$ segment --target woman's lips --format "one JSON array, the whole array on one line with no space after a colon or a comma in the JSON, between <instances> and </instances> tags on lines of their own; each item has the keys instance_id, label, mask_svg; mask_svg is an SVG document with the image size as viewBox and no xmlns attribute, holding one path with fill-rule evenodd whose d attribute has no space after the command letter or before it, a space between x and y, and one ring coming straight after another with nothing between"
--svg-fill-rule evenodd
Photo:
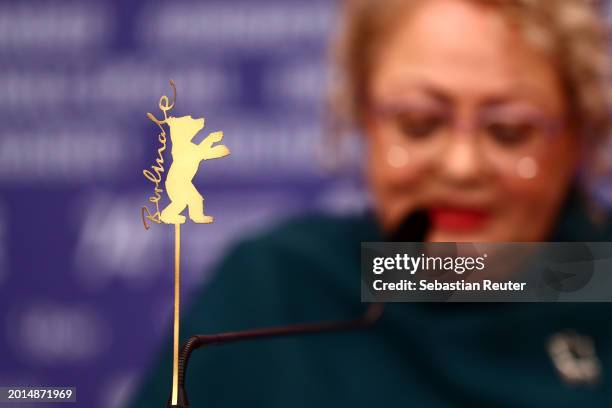
<instances>
[{"instance_id":1,"label":"woman's lips","mask_svg":"<svg viewBox=\"0 0 612 408\"><path fill-rule=\"evenodd\" d=\"M490 212L482 209L462 208L446 206L448 207L433 207L429 209L430 218L434 228L444 230L459 232L474 230L483 226L490 217Z\"/></svg>"}]
</instances>

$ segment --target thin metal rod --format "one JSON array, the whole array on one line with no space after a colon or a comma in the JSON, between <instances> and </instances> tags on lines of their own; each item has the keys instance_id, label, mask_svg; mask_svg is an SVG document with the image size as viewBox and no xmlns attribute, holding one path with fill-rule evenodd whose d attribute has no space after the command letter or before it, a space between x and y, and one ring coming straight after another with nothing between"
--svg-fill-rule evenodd
<instances>
[{"instance_id":1,"label":"thin metal rod","mask_svg":"<svg viewBox=\"0 0 612 408\"><path fill-rule=\"evenodd\" d=\"M173 353L173 365L172 398L172 405L177 405L178 397L178 376L179 354L179 330L180 308L180 224L176 223L175 226L175 246L174 269L174 330Z\"/></svg>"},{"instance_id":2,"label":"thin metal rod","mask_svg":"<svg viewBox=\"0 0 612 408\"><path fill-rule=\"evenodd\" d=\"M226 343L269 337L276 337L307 334L315 334L327 332L332 332L356 329L367 327L376 322L384 310L384 304L380 303L375 303L370 306L362 316L354 320L321 322L298 324L286 326L267 328L207 335L196 335L200 347L207 345Z\"/></svg>"}]
</instances>

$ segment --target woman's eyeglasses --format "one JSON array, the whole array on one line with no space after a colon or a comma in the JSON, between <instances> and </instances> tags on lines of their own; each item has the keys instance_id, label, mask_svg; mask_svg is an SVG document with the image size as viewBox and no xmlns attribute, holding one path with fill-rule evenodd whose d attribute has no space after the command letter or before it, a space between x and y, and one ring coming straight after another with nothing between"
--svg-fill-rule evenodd
<instances>
[{"instance_id":1,"label":"woman's eyeglasses","mask_svg":"<svg viewBox=\"0 0 612 408\"><path fill-rule=\"evenodd\" d=\"M539 161L563 128L563 121L549 117L532 109L497 106L482 109L474 119L459 118L450 108L436 104L418 106L420 105L403 103L376 106L373 110L384 131L388 132L398 140L398 144L406 149L412 165L422 165L443 159L445 151L456 141L474 142L478 157L501 172L517 174L527 178L533 177Z\"/></svg>"}]
</instances>

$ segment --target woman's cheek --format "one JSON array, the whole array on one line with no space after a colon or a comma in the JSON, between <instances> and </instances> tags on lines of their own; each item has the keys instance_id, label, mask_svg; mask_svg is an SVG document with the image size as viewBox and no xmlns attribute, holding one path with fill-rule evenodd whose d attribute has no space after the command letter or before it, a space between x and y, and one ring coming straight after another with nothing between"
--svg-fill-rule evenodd
<instances>
[{"instance_id":1,"label":"woman's cheek","mask_svg":"<svg viewBox=\"0 0 612 408\"><path fill-rule=\"evenodd\" d=\"M498 201L502 207L498 213L502 216L498 225L499 232L507 237L503 239L514 241L540 241L545 240L558 211L559 198L562 194L550 183L559 185L555 182L542 176L529 180L523 180L516 178L503 182L502 196Z\"/></svg>"},{"instance_id":2,"label":"woman's cheek","mask_svg":"<svg viewBox=\"0 0 612 408\"><path fill-rule=\"evenodd\" d=\"M413 210L416 205L419 189L420 175L411 164L409 153L402 147L395 144L383 143L379 142L370 147L369 182L375 198L377 211L384 228L391 229L401 221L405 215Z\"/></svg>"}]
</instances>

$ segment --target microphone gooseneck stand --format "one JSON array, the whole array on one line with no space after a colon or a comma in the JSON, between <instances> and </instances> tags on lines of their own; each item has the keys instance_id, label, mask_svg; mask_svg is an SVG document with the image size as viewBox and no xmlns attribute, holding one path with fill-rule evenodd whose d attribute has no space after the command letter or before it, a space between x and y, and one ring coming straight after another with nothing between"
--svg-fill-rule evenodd
<instances>
[{"instance_id":1,"label":"microphone gooseneck stand","mask_svg":"<svg viewBox=\"0 0 612 408\"><path fill-rule=\"evenodd\" d=\"M185 387L185 379L189 359L193 351L203 346L224 344L266 338L276 338L290 336L331 333L368 328L378 321L384 310L384 303L372 303L367 309L363 315L353 320L329 321L299 324L284 326L215 334L193 335L183 344L179 357L178 368L178 382L177 405L172 405L171 396L167 403L167 408L190 408ZM425 212L417 211L408 217L389 237L389 241L418 242L423 240L428 228L428 220Z\"/></svg>"},{"instance_id":2,"label":"microphone gooseneck stand","mask_svg":"<svg viewBox=\"0 0 612 408\"><path fill-rule=\"evenodd\" d=\"M367 328L376 322L382 314L384 309L384 303L375 303L370 305L362 316L353 320L321 322L300 324L278 327L205 335L195 335L191 337L184 343L179 356L178 375L178 396L177 405L171 405L170 398L166 407L170 408L189 408L185 387L185 378L188 362L192 352L202 346L225 344L264 338L275 338L299 335L318 334L353 330Z\"/></svg>"}]
</instances>

